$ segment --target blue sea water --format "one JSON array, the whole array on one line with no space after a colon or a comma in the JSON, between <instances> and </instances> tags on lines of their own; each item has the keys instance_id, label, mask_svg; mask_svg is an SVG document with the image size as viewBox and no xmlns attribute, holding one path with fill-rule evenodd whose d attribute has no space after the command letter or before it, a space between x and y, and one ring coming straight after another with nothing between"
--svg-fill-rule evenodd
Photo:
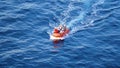
<instances>
[{"instance_id":1,"label":"blue sea water","mask_svg":"<svg viewBox=\"0 0 120 68\"><path fill-rule=\"evenodd\" d=\"M120 0L0 0L0 68L120 68ZM51 33L54 27L58 26L60 24L66 24L70 31L69 35L64 40L57 43L53 43L49 36Z\"/></svg>"}]
</instances>

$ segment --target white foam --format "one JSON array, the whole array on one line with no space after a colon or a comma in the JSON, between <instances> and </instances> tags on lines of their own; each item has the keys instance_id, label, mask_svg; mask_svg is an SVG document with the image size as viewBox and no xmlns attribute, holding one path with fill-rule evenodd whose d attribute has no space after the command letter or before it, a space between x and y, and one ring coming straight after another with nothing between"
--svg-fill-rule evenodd
<instances>
[{"instance_id":1,"label":"white foam","mask_svg":"<svg viewBox=\"0 0 120 68\"><path fill-rule=\"evenodd\" d=\"M50 34L50 39L53 40L62 40L66 38L62 37L57 38L59 37L55 37L51 35Z\"/></svg>"}]
</instances>

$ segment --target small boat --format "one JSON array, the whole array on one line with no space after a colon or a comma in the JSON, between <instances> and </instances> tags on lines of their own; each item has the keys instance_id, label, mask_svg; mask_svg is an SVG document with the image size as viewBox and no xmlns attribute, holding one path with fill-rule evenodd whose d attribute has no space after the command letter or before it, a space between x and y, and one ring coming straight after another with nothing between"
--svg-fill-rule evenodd
<instances>
[{"instance_id":1,"label":"small boat","mask_svg":"<svg viewBox=\"0 0 120 68\"><path fill-rule=\"evenodd\" d=\"M55 41L60 40L64 40L65 36L69 33L69 29L64 25L61 25L56 28L54 28L53 32L50 37L50 39L54 40Z\"/></svg>"}]
</instances>

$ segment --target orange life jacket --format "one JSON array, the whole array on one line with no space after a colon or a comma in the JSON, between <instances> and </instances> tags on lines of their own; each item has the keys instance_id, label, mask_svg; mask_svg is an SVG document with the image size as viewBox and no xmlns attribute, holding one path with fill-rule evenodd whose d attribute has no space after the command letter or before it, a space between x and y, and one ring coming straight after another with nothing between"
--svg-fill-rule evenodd
<instances>
[{"instance_id":1,"label":"orange life jacket","mask_svg":"<svg viewBox=\"0 0 120 68\"><path fill-rule=\"evenodd\" d=\"M59 30L55 28L54 31L54 33L59 33L60 31Z\"/></svg>"},{"instance_id":2,"label":"orange life jacket","mask_svg":"<svg viewBox=\"0 0 120 68\"><path fill-rule=\"evenodd\" d=\"M53 36L58 37L62 37L66 35L68 32L69 34L69 30L67 28L63 33L59 33L61 32L57 29L54 29L54 31Z\"/></svg>"}]
</instances>

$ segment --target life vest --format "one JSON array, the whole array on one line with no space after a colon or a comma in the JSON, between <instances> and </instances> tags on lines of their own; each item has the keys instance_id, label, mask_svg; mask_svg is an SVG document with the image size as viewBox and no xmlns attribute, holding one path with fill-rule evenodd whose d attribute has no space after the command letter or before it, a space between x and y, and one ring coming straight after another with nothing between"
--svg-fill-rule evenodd
<instances>
[{"instance_id":1,"label":"life vest","mask_svg":"<svg viewBox=\"0 0 120 68\"><path fill-rule=\"evenodd\" d=\"M67 28L64 32L60 33L61 32L57 29L54 29L54 31L53 36L56 37L62 37L69 33L69 30Z\"/></svg>"},{"instance_id":2,"label":"life vest","mask_svg":"<svg viewBox=\"0 0 120 68\"><path fill-rule=\"evenodd\" d=\"M56 27L54 30L54 33L59 33L60 32Z\"/></svg>"}]
</instances>

